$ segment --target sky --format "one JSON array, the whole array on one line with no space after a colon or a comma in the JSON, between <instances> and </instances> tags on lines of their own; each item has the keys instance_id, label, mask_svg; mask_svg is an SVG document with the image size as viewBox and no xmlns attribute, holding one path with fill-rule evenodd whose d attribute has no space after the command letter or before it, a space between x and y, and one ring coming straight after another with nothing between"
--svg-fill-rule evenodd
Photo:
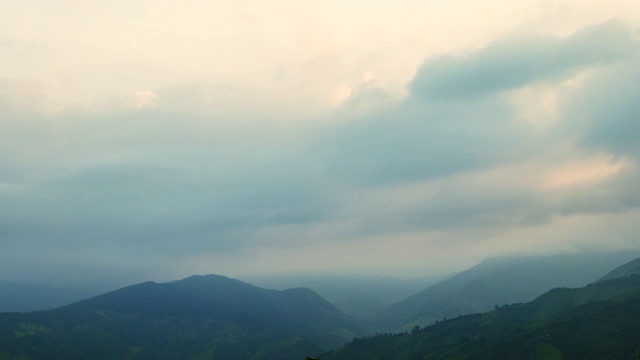
<instances>
[{"instance_id":1,"label":"sky","mask_svg":"<svg viewBox=\"0 0 640 360\"><path fill-rule=\"evenodd\" d=\"M411 277L462 270L490 256L640 250L640 1L498 0L244 1L83 0L25 1L0 0L0 280L80 286L89 284L124 285L146 280L166 281L191 275L212 273L236 277L294 272L357 273Z\"/></svg>"}]
</instances>

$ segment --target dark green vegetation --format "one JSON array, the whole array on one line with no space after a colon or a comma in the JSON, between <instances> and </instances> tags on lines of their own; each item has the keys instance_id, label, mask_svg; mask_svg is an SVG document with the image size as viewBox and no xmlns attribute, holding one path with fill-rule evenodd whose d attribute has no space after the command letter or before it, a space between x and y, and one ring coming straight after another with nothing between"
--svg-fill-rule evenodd
<instances>
[{"instance_id":1,"label":"dark green vegetation","mask_svg":"<svg viewBox=\"0 0 640 360\"><path fill-rule=\"evenodd\" d=\"M322 360L339 360L362 359L374 360L427 359L610 359L637 359L640 355L640 275L634 275L608 280L576 289L559 288L551 290L529 303L503 306L487 313L468 315L437 323L422 329L416 328L409 333L394 334L380 334L372 337L356 339L342 348L323 355Z\"/></svg>"},{"instance_id":2,"label":"dark green vegetation","mask_svg":"<svg viewBox=\"0 0 640 360\"><path fill-rule=\"evenodd\" d=\"M150 282L135 285L54 310L26 313L0 313L0 359L285 359L300 359L307 355L316 355L324 349L333 348L356 336L363 335L363 330L328 302L310 290L302 288L283 291L267 290L225 277L212 275L208 276L194 276L177 282L161 284Z\"/></svg>"},{"instance_id":3,"label":"dark green vegetation","mask_svg":"<svg viewBox=\"0 0 640 360\"><path fill-rule=\"evenodd\" d=\"M446 318L452 318L463 315L487 311L497 306L530 301L549 289L560 287L580 287L594 281L613 268L630 260L634 254L622 253L610 254L583 254L536 257L522 257L489 259L468 270L455 275L412 296L393 304L366 322L368 326L378 332L397 332L410 331L415 325L424 326L429 325Z\"/></svg>"},{"instance_id":4,"label":"dark green vegetation","mask_svg":"<svg viewBox=\"0 0 640 360\"><path fill-rule=\"evenodd\" d=\"M525 304L513 304L551 283L566 286L572 283L593 281L620 263L620 255L601 255L567 256L503 259L486 261L471 269L451 277L394 305L398 325L414 324L412 328L395 334L385 330L370 338L359 325L323 298L307 288L296 288L282 291L265 289L221 276L194 276L171 283L141 283L53 310L24 313L0 313L0 359L301 359L335 349L321 356L322 360L379 359L629 359L640 356L640 291L639 258L609 272L605 279L577 289L557 287ZM370 284L348 290L344 284L336 284L335 293L346 295L373 288ZM442 317L429 326L415 325L415 319L423 320L435 314ZM460 315L476 308L489 308L470 315Z\"/></svg>"}]
</instances>

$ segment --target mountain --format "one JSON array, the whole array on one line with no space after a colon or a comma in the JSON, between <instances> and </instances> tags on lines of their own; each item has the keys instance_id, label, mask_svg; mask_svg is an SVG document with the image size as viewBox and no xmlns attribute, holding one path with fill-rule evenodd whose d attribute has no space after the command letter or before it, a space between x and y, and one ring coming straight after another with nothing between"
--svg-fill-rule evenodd
<instances>
[{"instance_id":1,"label":"mountain","mask_svg":"<svg viewBox=\"0 0 640 360\"><path fill-rule=\"evenodd\" d=\"M622 277L633 275L640 275L640 258L637 258L611 271L606 275L597 281L602 281Z\"/></svg>"},{"instance_id":2,"label":"mountain","mask_svg":"<svg viewBox=\"0 0 640 360\"><path fill-rule=\"evenodd\" d=\"M338 309L316 293L306 288L289 289L281 291L264 289L239 281L220 276L210 275L205 277L199 276L194 276L172 284L187 292L194 292L205 297L209 301L214 301L228 308L236 308L242 312L260 316L289 330L304 336L321 346L327 348L335 347L353 338L354 335L363 333L363 329L353 320L347 317Z\"/></svg>"},{"instance_id":3,"label":"mountain","mask_svg":"<svg viewBox=\"0 0 640 360\"><path fill-rule=\"evenodd\" d=\"M471 268L391 305L381 312L367 320L366 324L376 331L389 332L398 332L410 330L416 325L425 326L446 318L486 311L507 304L527 302L551 288L560 287L579 287L594 281L610 269L630 259L632 255L625 253L611 253L607 254L582 254L528 257L496 258L486 260Z\"/></svg>"},{"instance_id":4,"label":"mountain","mask_svg":"<svg viewBox=\"0 0 640 360\"><path fill-rule=\"evenodd\" d=\"M317 274L276 275L248 278L249 282L260 286L275 289L286 289L294 287L308 287L326 299L346 314L358 320L369 318L382 310L387 306L421 290L427 286L436 282L437 278L433 277L426 277L422 279L410 280L404 280L388 276L361 275L355 274Z\"/></svg>"},{"instance_id":5,"label":"mountain","mask_svg":"<svg viewBox=\"0 0 640 360\"><path fill-rule=\"evenodd\" d=\"M0 358L43 359L209 359L300 359L340 345L364 332L358 325L321 297L310 290L302 288L279 291L260 288L237 280L215 275L191 277L171 283L147 282L127 287L54 310L25 313L0 313Z\"/></svg>"},{"instance_id":6,"label":"mountain","mask_svg":"<svg viewBox=\"0 0 640 360\"><path fill-rule=\"evenodd\" d=\"M411 333L385 334L356 339L342 347L321 356L322 360L352 360L357 359L380 360L422 359L637 359L640 355L640 322L637 317L640 312L640 276L635 275L600 282L576 289L556 288L525 304L507 305L486 313L468 315L436 323L423 329L415 328Z\"/></svg>"}]
</instances>

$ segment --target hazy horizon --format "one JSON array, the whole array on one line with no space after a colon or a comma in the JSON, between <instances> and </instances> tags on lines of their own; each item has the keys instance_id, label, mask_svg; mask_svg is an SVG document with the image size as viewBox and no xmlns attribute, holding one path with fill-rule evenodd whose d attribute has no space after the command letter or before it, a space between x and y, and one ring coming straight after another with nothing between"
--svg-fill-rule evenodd
<instances>
[{"instance_id":1,"label":"hazy horizon","mask_svg":"<svg viewBox=\"0 0 640 360\"><path fill-rule=\"evenodd\" d=\"M640 250L640 168L640 98L640 2L630 0L605 2L563 1L383 1L305 2L283 1L93 1L17 2L0 0L0 273L0 280L72 286L176 280L193 274L218 274L240 279L282 273L368 274L404 278L441 275L469 268L487 257Z\"/></svg>"}]
</instances>

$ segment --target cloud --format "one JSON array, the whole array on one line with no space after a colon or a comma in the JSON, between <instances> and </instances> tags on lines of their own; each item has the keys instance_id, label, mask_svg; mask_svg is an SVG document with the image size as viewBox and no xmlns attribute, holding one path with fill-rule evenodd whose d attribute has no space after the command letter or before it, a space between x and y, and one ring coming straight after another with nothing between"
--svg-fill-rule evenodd
<instances>
[{"instance_id":1,"label":"cloud","mask_svg":"<svg viewBox=\"0 0 640 360\"><path fill-rule=\"evenodd\" d=\"M540 81L556 81L565 78L581 68L604 64L629 56L634 52L635 46L627 28L618 22L611 22L606 24L581 30L566 38L532 37L517 37L494 42L467 55L455 56L450 55L433 57L424 62L411 84L411 91L414 96L427 100L464 100L510 90Z\"/></svg>"},{"instance_id":2,"label":"cloud","mask_svg":"<svg viewBox=\"0 0 640 360\"><path fill-rule=\"evenodd\" d=\"M580 31L564 39L550 38L515 38L497 41L469 55L457 57L440 57L425 61L412 83L410 97L389 109L331 132L321 141L331 146L329 163L335 174L363 184L383 184L417 181L490 167L500 161L509 161L509 154L521 151L532 142L545 142L544 137L531 134L531 125L538 121L529 119L529 124L515 121L518 110L501 94L543 81L564 82L586 67L605 64L611 61L630 57L638 45L632 41L628 31L618 23L614 22ZM427 100L445 100L449 101L436 103ZM552 109L554 118L558 116L556 109Z\"/></svg>"},{"instance_id":3,"label":"cloud","mask_svg":"<svg viewBox=\"0 0 640 360\"><path fill-rule=\"evenodd\" d=\"M513 138L503 136L503 132L508 130L506 121L512 110L503 101L480 101L458 107L442 106L426 106L422 103L409 99L394 107L363 120L345 126L337 130L332 130L322 141L329 148L325 151L330 154L329 164L332 175L346 178L357 183L374 185L407 182L444 176L487 166L508 149L516 144Z\"/></svg>"},{"instance_id":4,"label":"cloud","mask_svg":"<svg viewBox=\"0 0 640 360\"><path fill-rule=\"evenodd\" d=\"M640 57L636 56L615 67L593 76L589 86L585 87L571 99L568 107L573 114L566 125L581 129L580 137L585 146L596 147L613 152L620 156L630 155L636 158L640 157L640 146L636 135L640 133L640 99L638 95L640 91L640 70ZM640 45L636 44L635 48L640 50Z\"/></svg>"},{"instance_id":5,"label":"cloud","mask_svg":"<svg viewBox=\"0 0 640 360\"><path fill-rule=\"evenodd\" d=\"M15 116L22 113L37 113L47 109L47 105L50 101L43 86L35 81L26 79L8 78L0 78L0 107L6 116ZM4 121L11 120L5 118Z\"/></svg>"},{"instance_id":6,"label":"cloud","mask_svg":"<svg viewBox=\"0 0 640 360\"><path fill-rule=\"evenodd\" d=\"M438 73L429 60L424 64L413 83L411 96L389 108L327 132L320 140L329 174L351 185L353 194L348 195L342 213L356 224L354 232L371 236L411 231L457 232L461 230L490 229L499 232L514 228L552 224L555 218L587 214L604 214L631 211L637 206L629 180L638 176L633 162L616 149L636 146L637 142L631 140L635 124L630 121L640 112L634 100L636 83L633 68L638 45L618 23L610 23L580 31L564 39L545 39L535 42L525 39L499 40L476 53L451 62L450 72ZM525 61L514 65L513 82L496 75L495 83L480 82L477 89L482 89L483 96L467 96L461 82L460 96L445 92L448 101L428 101L418 85L431 80L423 78L427 72L440 79L473 74L465 69L482 72L486 63L509 64L514 57ZM521 97L541 91L539 100L551 108L542 113L529 111L535 104L523 103ZM611 137L604 130L623 126L626 133ZM586 45L595 43L604 45L604 53L597 53ZM608 96L597 96L603 84ZM617 97L619 83L626 91ZM553 122L537 117L553 117ZM608 148L601 145L608 138ZM542 128L538 120L546 122Z\"/></svg>"},{"instance_id":7,"label":"cloud","mask_svg":"<svg viewBox=\"0 0 640 360\"><path fill-rule=\"evenodd\" d=\"M465 54L433 56L425 61L402 98L387 82L368 75L353 82L324 82L317 87L336 91L336 108L319 111L283 111L270 98L269 87L244 87L242 83L219 81L176 81L164 86L135 85L140 91L99 109L69 108L57 112L34 111L35 104L47 104L47 91L6 80L0 84L0 233L2 273L18 268L33 275L59 271L59 278L72 277L74 271L106 277L114 269L141 277L155 273L188 275L188 271L215 272L231 275L304 267L306 259L313 258L312 269L419 269L427 262L444 267L455 263L455 256L469 258L539 247L541 251L564 251L602 242L602 235L623 226L617 246L633 245L631 225L640 202L636 189L640 177L637 140L638 45L622 24L606 23L563 37L511 36ZM332 91L317 91L319 102L328 102Z\"/></svg>"},{"instance_id":8,"label":"cloud","mask_svg":"<svg viewBox=\"0 0 640 360\"><path fill-rule=\"evenodd\" d=\"M57 130L54 137L38 144L44 149L35 151L34 157L56 158L55 171L39 171L25 177L16 178L0 191L2 202L12 206L0 207L3 216L2 227L11 246L16 247L38 244L45 246L63 246L108 244L115 249L126 244L133 252L192 254L202 251L231 252L248 245L246 239L254 230L273 224L302 224L321 220L332 199L324 193L324 185L314 178L315 173L304 160L295 158L295 146L286 141L286 135L266 132L261 128L251 131L214 126L210 128L194 126L198 120L185 115L176 121L163 121L161 114L132 112L128 115L119 114L117 119L92 119L87 123ZM27 154L35 149L22 148L23 144L17 140L6 154L6 163L22 162L20 157L12 154ZM19 131L11 134L16 137L33 135ZM82 149L83 154L71 153ZM65 139L63 146L56 142Z\"/></svg>"}]
</instances>

